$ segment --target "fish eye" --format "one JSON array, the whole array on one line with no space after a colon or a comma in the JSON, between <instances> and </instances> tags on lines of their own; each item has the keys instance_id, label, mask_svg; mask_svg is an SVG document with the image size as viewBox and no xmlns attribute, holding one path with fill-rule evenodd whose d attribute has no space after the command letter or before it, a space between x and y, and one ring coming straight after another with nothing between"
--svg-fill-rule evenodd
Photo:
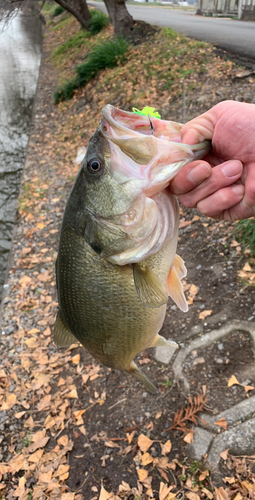
<instances>
[{"instance_id":1,"label":"fish eye","mask_svg":"<svg viewBox=\"0 0 255 500\"><path fill-rule=\"evenodd\" d=\"M102 165L101 161L97 158L93 158L89 160L87 165L88 171L92 174L96 174L101 171L102 167Z\"/></svg>"}]
</instances>

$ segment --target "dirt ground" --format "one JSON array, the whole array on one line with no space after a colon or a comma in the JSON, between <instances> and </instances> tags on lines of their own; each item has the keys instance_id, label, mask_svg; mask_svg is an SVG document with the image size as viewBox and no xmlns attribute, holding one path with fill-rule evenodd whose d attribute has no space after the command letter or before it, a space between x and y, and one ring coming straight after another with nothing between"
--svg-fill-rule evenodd
<instances>
[{"instance_id":1,"label":"dirt ground","mask_svg":"<svg viewBox=\"0 0 255 500\"><path fill-rule=\"evenodd\" d=\"M153 397L136 381L124 373L99 366L78 343L67 350L55 348L51 337L57 306L54 270L61 221L66 200L78 168L72 162L80 145L85 145L98 122L98 111L102 105L103 96L90 98L82 91L68 105L52 106L52 95L58 76L48 59L53 42L46 37L35 105L33 122L19 201L17 224L14 236L9 270L2 307L2 323L0 377L1 410L0 415L0 499L17 499L106 500L112 498L169 500L175 498L234 498L238 490L228 496L217 497L209 475L201 476L204 465L188 461L185 434L179 430L169 430L177 411L189 404L189 398L206 393L207 401L202 410L214 415L243 400L253 392L246 393L243 386L255 386L255 372L253 352L248 334L242 331L234 333L209 347L192 352L185 361L184 371L191 387L189 395L173 374L172 363L166 365L156 361L152 349L138 356L138 364L158 386L159 392ZM185 261L188 272L185 288L191 306L185 315L169 300L167 314L161 334L183 345L193 338L222 326L235 319L255 320L255 289L247 279L237 276L246 264L255 265L250 253L237 242L234 232L235 223L218 222L204 217L196 211L181 208L178 252ZM229 72L219 83L205 75L199 85L190 92L187 119L194 117L222 99L234 99L255 103L255 81L253 77L235 78ZM167 107L170 119L180 121L182 113L182 98L181 94ZM83 125L83 144L78 143L73 137L79 114ZM251 478L251 467L244 462L239 477ZM242 385L228 386L228 381L233 374ZM237 466L232 464L229 474L235 477ZM216 71L223 61L218 57L214 61ZM245 71L232 65L233 75ZM205 310L207 315L199 317Z\"/></svg>"}]
</instances>

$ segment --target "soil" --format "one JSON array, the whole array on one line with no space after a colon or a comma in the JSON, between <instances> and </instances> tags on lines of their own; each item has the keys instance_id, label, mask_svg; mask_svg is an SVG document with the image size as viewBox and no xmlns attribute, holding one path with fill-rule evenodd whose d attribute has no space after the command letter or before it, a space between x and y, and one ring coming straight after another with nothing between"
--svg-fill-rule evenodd
<instances>
[{"instance_id":1,"label":"soil","mask_svg":"<svg viewBox=\"0 0 255 500\"><path fill-rule=\"evenodd\" d=\"M184 475L189 463L183 433L177 430L167 430L172 424L175 413L189 403L189 396L194 397L206 389L207 403L204 410L214 415L245 399L247 395L241 386L228 387L228 380L234 374L242 385L255 385L255 372L253 352L248 334L242 331L234 333L207 348L192 352L185 362L184 370L190 384L190 394L186 393L181 383L173 377L172 364L165 365L155 360L153 349L138 356L138 364L158 386L159 392L153 397L136 381L125 373L98 366L85 350L77 345L68 350L57 349L51 340L50 329L54 323L57 308L54 269L60 226L65 203L77 169L70 160L75 157L77 148L72 148L72 119L84 108L89 118L98 107L97 98L85 100L83 91L68 105L53 108L51 97L58 77L48 60L50 44L45 44L30 139L19 202L19 209L2 309L1 377L0 394L5 397L0 418L1 462L11 465L12 469L0 469L4 498L50 498L84 500L98 500L101 485L108 491L117 493L122 483L122 491L117 496L131 500L139 497L133 488L138 488L139 453L138 438L144 434L153 441L149 451L152 458L162 458L162 444L171 440L172 447L167 456L172 466L168 470L151 463L148 468L152 481L151 487L155 500L159 498L160 483L168 481L179 492L178 497L184 498ZM185 261L188 272L186 286L187 294L194 283L197 290L186 316L170 301L161 334L183 345L192 338L220 327L235 319L253 320L255 316L254 304L255 288L240 280L237 275L249 258L249 253L236 242L234 234L235 223L214 221L203 216L197 211L182 208L178 252ZM216 87L215 81L204 75L205 92L201 93L201 87L190 91L187 119L194 117L222 99L234 99L255 102L255 79L234 80L229 76ZM45 432L49 439L45 446L45 462L36 468L14 466L12 460L20 452L27 458L31 446L38 438L37 431ZM59 466L70 466L67 478L47 480L60 482L47 493L43 473L49 478L60 478ZM171 119L179 121L182 111L182 95L171 102ZM59 148L58 134L67 141L70 156L66 158ZM84 131L84 144L88 140L96 119ZM198 317L204 310L212 312L203 320ZM68 122L70 131L68 136L65 126ZM139 498L150 498L144 493Z\"/></svg>"}]
</instances>

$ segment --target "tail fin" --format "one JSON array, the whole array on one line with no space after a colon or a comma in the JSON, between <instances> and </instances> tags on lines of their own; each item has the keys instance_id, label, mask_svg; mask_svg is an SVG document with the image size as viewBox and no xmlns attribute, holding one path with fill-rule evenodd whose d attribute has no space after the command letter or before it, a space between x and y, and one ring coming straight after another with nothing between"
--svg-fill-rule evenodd
<instances>
[{"instance_id":1,"label":"tail fin","mask_svg":"<svg viewBox=\"0 0 255 500\"><path fill-rule=\"evenodd\" d=\"M137 366L134 362L133 360L130 365L130 366L129 370L126 370L127 372L131 374L138 380L143 384L150 393L155 394L159 391L158 390L152 382Z\"/></svg>"}]
</instances>

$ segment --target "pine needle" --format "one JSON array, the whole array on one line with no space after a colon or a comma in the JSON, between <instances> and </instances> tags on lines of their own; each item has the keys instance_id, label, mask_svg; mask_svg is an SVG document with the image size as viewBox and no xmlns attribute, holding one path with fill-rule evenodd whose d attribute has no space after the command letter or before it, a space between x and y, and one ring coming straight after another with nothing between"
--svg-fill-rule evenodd
<instances>
[{"instance_id":1,"label":"pine needle","mask_svg":"<svg viewBox=\"0 0 255 500\"><path fill-rule=\"evenodd\" d=\"M174 417L173 425L165 430L170 430L177 429L185 433L190 430L186 423L189 422L197 424L198 417L197 413L201 412L204 408L207 401L207 397L203 394L199 395L194 397L194 402L190 396L189 399L190 404L185 408L183 408L177 411Z\"/></svg>"}]
</instances>

